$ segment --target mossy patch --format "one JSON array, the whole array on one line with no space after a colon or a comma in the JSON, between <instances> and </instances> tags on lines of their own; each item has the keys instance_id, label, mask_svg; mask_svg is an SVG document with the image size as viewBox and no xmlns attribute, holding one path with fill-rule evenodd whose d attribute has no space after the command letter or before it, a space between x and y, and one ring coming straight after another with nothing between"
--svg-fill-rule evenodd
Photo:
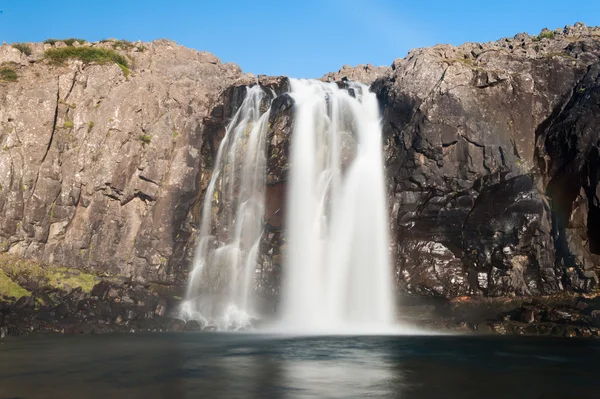
<instances>
[{"instance_id":1,"label":"mossy patch","mask_svg":"<svg viewBox=\"0 0 600 399\"><path fill-rule=\"evenodd\" d=\"M70 268L44 265L33 261L21 259L5 254L0 254L0 270L14 280L18 276L20 281L27 281L24 285L31 289L38 288L52 288L65 289L67 286L73 289L80 287L84 292L90 292L95 284L97 284L101 279L94 275Z\"/></svg>"},{"instance_id":2,"label":"mossy patch","mask_svg":"<svg viewBox=\"0 0 600 399\"><path fill-rule=\"evenodd\" d=\"M16 71L12 68L8 66L3 66L1 67L0 68L0 81L11 82L12 82L16 81L18 76L17 75Z\"/></svg>"},{"instance_id":3,"label":"mossy patch","mask_svg":"<svg viewBox=\"0 0 600 399\"><path fill-rule=\"evenodd\" d=\"M149 135L145 135L143 134L138 136L138 140L142 143L143 146L147 145L151 143L151 136Z\"/></svg>"},{"instance_id":4,"label":"mossy patch","mask_svg":"<svg viewBox=\"0 0 600 399\"><path fill-rule=\"evenodd\" d=\"M80 287L85 292L91 292L92 288L101 280L98 277L90 274L84 273L80 271L63 267L59 267L57 268L49 269L47 274L49 287L50 286L54 288L65 289L67 285L72 288L76 288Z\"/></svg>"},{"instance_id":5,"label":"mossy patch","mask_svg":"<svg viewBox=\"0 0 600 399\"><path fill-rule=\"evenodd\" d=\"M31 293L16 283L5 274L4 271L0 270L0 297L9 298L13 298L18 299L24 296L29 296Z\"/></svg>"}]
</instances>

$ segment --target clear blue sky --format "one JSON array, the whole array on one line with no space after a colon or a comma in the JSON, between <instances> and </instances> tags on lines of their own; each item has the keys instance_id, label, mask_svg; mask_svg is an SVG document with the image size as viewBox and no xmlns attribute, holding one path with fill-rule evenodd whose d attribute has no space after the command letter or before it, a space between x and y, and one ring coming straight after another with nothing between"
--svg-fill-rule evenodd
<instances>
[{"instance_id":1,"label":"clear blue sky","mask_svg":"<svg viewBox=\"0 0 600 399\"><path fill-rule=\"evenodd\" d=\"M0 0L0 40L9 43L19 41L41 41L47 38L79 37L92 41L108 38L149 41L159 38L168 38L188 47L212 52L226 62L235 62L248 72L299 77L318 77L330 71L336 71L344 64L371 63L377 65L390 65L395 58L404 57L410 48L428 46L438 43L460 44L469 41L488 41L522 32L537 34L544 26L552 29L581 21L589 25L600 25L600 0L496 0L256 0L252 1L232 0L147 0L143 1L131 0Z\"/></svg>"}]
</instances>

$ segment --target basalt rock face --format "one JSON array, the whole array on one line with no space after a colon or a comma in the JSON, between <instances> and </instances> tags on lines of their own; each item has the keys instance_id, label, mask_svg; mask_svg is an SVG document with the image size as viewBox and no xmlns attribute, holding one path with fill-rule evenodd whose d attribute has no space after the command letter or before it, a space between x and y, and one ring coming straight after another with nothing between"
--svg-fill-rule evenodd
<instances>
[{"instance_id":1,"label":"basalt rock face","mask_svg":"<svg viewBox=\"0 0 600 399\"><path fill-rule=\"evenodd\" d=\"M453 297L464 295L546 295L569 289L587 291L597 287L599 260L595 257L594 220L598 203L596 191L598 105L596 101L598 57L600 53L600 30L577 25L533 39L526 34L488 44L466 44L460 47L444 46L415 50L404 59L395 61L389 75L376 81L373 86L383 106L387 169L398 281L403 292L413 294Z\"/></svg>"},{"instance_id":2,"label":"basalt rock face","mask_svg":"<svg viewBox=\"0 0 600 399\"><path fill-rule=\"evenodd\" d=\"M557 263L564 272L565 281L571 289L587 291L598 286L598 278L597 269L600 264L600 191L599 183L600 161L599 155L600 135L600 64L596 63L590 66L587 73L574 89L571 100L547 121L547 127L538 138L539 154L539 166L552 206L552 235L555 243Z\"/></svg>"}]
</instances>

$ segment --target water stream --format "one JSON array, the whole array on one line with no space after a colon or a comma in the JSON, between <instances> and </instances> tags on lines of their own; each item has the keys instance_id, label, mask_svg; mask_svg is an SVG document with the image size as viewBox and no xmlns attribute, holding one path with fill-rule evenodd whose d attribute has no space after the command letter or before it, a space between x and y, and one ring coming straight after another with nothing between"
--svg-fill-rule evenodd
<instances>
[{"instance_id":1,"label":"water stream","mask_svg":"<svg viewBox=\"0 0 600 399\"><path fill-rule=\"evenodd\" d=\"M378 103L376 97L365 85L351 82L347 88L339 88L337 84L306 80L292 80L292 95L295 101L295 124L291 143L287 230L288 252L285 265L282 292L282 326L294 331L317 332L348 332L386 329L394 324L394 305L392 279L389 258L387 207L382 156L381 131Z\"/></svg>"},{"instance_id":2,"label":"water stream","mask_svg":"<svg viewBox=\"0 0 600 399\"><path fill-rule=\"evenodd\" d=\"M382 153L380 116L377 99L364 84L350 83L345 87L313 80L291 80L291 95L294 100L294 127L290 143L290 150L285 234L287 247L277 328L293 332L328 333L382 332L394 326L395 312L392 277L389 258L388 219ZM266 158L266 135L270 110L261 114L261 107L268 98L258 85L248 89L243 103L227 128L225 136L219 148L211 179L205 197L197 247L185 301L181 313L183 318L198 320L221 329L239 329L248 327L257 315L253 305L254 278L264 226Z\"/></svg>"},{"instance_id":3,"label":"water stream","mask_svg":"<svg viewBox=\"0 0 600 399\"><path fill-rule=\"evenodd\" d=\"M210 181L205 194L198 240L184 304L181 310L182 317L187 320L194 319L223 330L246 328L256 316L252 306L254 275L263 226L266 165L266 134L269 111L261 113L261 106L270 100L259 85L247 88L244 101L228 126L224 137L219 147Z\"/></svg>"}]
</instances>

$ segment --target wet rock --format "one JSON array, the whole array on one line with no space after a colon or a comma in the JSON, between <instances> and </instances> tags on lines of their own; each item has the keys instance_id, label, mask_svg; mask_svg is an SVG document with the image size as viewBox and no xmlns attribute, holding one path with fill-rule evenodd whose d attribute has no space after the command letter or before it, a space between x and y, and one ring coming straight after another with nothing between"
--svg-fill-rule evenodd
<instances>
[{"instance_id":1,"label":"wet rock","mask_svg":"<svg viewBox=\"0 0 600 399\"><path fill-rule=\"evenodd\" d=\"M576 328L572 327L566 327L563 334L564 337L574 337L578 336L578 331Z\"/></svg>"},{"instance_id":2,"label":"wet rock","mask_svg":"<svg viewBox=\"0 0 600 399\"><path fill-rule=\"evenodd\" d=\"M127 309L129 310L125 310L125 314L124 314L126 319L131 321L137 319L139 316L139 312L136 311L131 309Z\"/></svg>"},{"instance_id":3,"label":"wet rock","mask_svg":"<svg viewBox=\"0 0 600 399\"><path fill-rule=\"evenodd\" d=\"M190 320L186 322L185 327L185 331L198 331L202 330L202 327L199 321L195 320Z\"/></svg>"},{"instance_id":4,"label":"wet rock","mask_svg":"<svg viewBox=\"0 0 600 399\"><path fill-rule=\"evenodd\" d=\"M167 331L176 332L181 332L185 330L186 330L187 324L185 321L178 319L171 319L166 325L166 327Z\"/></svg>"},{"instance_id":5,"label":"wet rock","mask_svg":"<svg viewBox=\"0 0 600 399\"><path fill-rule=\"evenodd\" d=\"M536 320L536 313L534 309L527 309L522 313L521 317L521 321L525 323L530 324L534 323Z\"/></svg>"},{"instance_id":6,"label":"wet rock","mask_svg":"<svg viewBox=\"0 0 600 399\"><path fill-rule=\"evenodd\" d=\"M93 287L91 292L91 296L96 297L101 300L105 299L109 291L112 288L110 282L109 282L105 280L97 284Z\"/></svg>"}]
</instances>

